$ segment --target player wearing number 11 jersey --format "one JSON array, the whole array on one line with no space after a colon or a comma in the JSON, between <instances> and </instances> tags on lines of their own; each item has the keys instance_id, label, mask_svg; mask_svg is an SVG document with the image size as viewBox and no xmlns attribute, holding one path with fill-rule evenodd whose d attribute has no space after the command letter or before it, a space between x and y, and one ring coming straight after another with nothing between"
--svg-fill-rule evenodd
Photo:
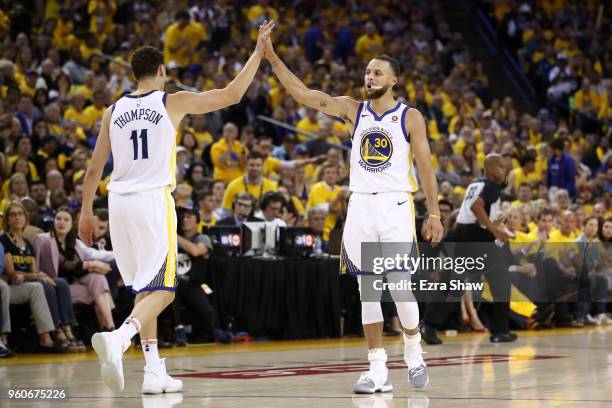
<instances>
[{"instance_id":1,"label":"player wearing number 11 jersey","mask_svg":"<svg viewBox=\"0 0 612 408\"><path fill-rule=\"evenodd\" d=\"M182 382L167 375L164 362L157 353L157 317L173 299L176 286L177 246L177 229L174 202L171 193L175 186L175 140L176 128L186 114L201 114L220 109L239 102L253 79L263 57L263 42L274 26L273 22L264 22L260 27L256 48L242 70L226 88L201 93L179 92L170 95L163 92L166 80L166 73L162 53L153 47L140 47L132 55L131 66L139 88L133 93L123 97L105 111L92 159L85 176L82 210L79 225L79 236L87 245L91 245L94 227L93 200L104 166L111 152L113 156L113 169L109 186L109 217L111 237L115 256L124 283L136 293L135 306L130 316L117 330L95 334L92 338L92 346L102 361L102 376L105 384L117 393L124 389L122 357L133 336L139 331L146 363L142 393L176 392L182 390Z\"/></svg>"}]
</instances>

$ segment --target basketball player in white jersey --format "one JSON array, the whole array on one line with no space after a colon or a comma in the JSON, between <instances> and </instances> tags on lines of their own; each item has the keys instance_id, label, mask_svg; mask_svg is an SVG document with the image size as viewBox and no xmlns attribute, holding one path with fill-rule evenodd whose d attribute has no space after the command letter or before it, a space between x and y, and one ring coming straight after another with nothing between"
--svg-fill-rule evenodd
<instances>
[{"instance_id":1,"label":"basketball player in white jersey","mask_svg":"<svg viewBox=\"0 0 612 408\"><path fill-rule=\"evenodd\" d=\"M265 41L265 54L279 80L297 102L343 119L351 129L352 147L350 159L350 186L351 194L343 236L341 267L344 272L357 274L362 295L365 275L361 276L361 242L391 242L414 243L416 234L412 193L418 189L412 160L416 160L429 214L424 227L425 238L438 243L443 233L437 199L437 184L431 161L431 155L427 139L425 122L420 112L394 100L392 88L398 83L399 63L391 57L383 56L372 59L367 66L364 79L367 101L361 102L346 96L333 97L320 91L308 89L303 82L290 71L275 53L270 38ZM363 373L352 389L356 393L390 392L393 388L389 380L386 364L387 356L382 344L383 318L380 302L362 300L362 323L368 346L369 371ZM422 388L428 383L427 369L421 355L418 306L415 300L405 301L406 293L391 293L403 328L404 355L408 368L408 380L413 387ZM387 280L397 279L399 274L406 280L407 272L392 272L387 274Z\"/></svg>"},{"instance_id":2,"label":"basketball player in white jersey","mask_svg":"<svg viewBox=\"0 0 612 408\"><path fill-rule=\"evenodd\" d=\"M117 330L95 334L92 338L92 346L102 361L102 376L105 384L117 393L124 389L122 357L133 336L139 331L146 363L142 392L155 394L180 391L183 383L167 375L164 362L159 357L157 350L157 317L173 300L177 282L176 277L177 255L176 214L171 193L175 187L175 134L180 122L186 114L202 114L238 103L251 83L263 57L263 43L275 24L271 21L261 24L256 49L239 74L225 88L198 93L180 92L169 95L163 91L167 78L162 53L153 47L141 47L134 52L130 62L138 86L135 92L120 99L105 111L92 159L85 175L82 210L79 225L79 235L87 245L91 245L95 222L92 210L94 196L105 164L111 152L113 156L113 169L108 187L110 232L116 260L125 285L136 293L135 306L130 316Z\"/></svg>"}]
</instances>

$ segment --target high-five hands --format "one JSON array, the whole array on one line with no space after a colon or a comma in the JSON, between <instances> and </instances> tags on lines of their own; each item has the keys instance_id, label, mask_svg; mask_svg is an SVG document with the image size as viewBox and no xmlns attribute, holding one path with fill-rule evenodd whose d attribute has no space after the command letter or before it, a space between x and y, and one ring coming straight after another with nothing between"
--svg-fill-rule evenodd
<instances>
[{"instance_id":1,"label":"high-five hands","mask_svg":"<svg viewBox=\"0 0 612 408\"><path fill-rule=\"evenodd\" d=\"M276 23L272 20L268 21L264 20L262 24L260 25L259 30L255 52L258 53L264 53L265 43L269 41L271 45L270 34Z\"/></svg>"}]
</instances>

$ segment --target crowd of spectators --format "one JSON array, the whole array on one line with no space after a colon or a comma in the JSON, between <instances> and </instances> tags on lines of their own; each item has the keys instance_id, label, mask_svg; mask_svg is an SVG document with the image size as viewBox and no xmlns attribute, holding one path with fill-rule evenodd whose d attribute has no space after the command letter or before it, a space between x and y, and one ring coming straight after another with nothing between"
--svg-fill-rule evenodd
<instances>
[{"instance_id":1,"label":"crowd of spectators","mask_svg":"<svg viewBox=\"0 0 612 408\"><path fill-rule=\"evenodd\" d=\"M395 90L398 99L418 108L427 119L433 162L439 183L441 211L446 221L460 205L467 185L482 174L483 158L492 151L502 154L511 170L505 197L509 213L521 218L514 228L543 240L610 240L612 235L612 152L609 126L610 40L606 13L599 25L585 24L599 9L587 1L583 13L567 8L562 0L533 3L528 14L518 2L493 2L501 25L514 18L521 35L516 47L531 78L539 78L548 98L572 97L572 115L561 115L558 109L543 109L534 115L516 110L512 98L490 99L487 92L487 78L479 61L473 61L460 33L451 32L438 3L409 0L374 2L188 1L160 2L136 0L8 1L0 8L0 160L3 261L0 283L2 302L0 356L8 355L7 336L11 333L9 304L30 303L42 350L60 351L83 349L72 330L76 322L72 304L93 304L100 329L114 329L113 310L122 282L112 259L112 244L109 240L106 189L113 163L108 164L95 204L99 225L96 248L86 248L76 236L84 173L96 142L104 109L136 86L127 64L134 49L145 44L163 49L168 75L166 92L223 88L238 72L253 49L258 26L265 17L278 21L273 37L277 53L306 85L336 95L348 95L363 101L363 71L369 59L384 52L399 59L403 70ZM176 207L182 209L180 251L194 259L207 256L211 243L203 233L212 225L235 225L258 218L284 226L311 226L326 248L332 230L342 228L348 197L348 128L343 122L297 104L277 81L266 62L240 103L224 110L185 118L177 130ZM180 305L196 308L214 338L225 340L208 302L186 271L175 317L177 342L186 342ZM573 306L565 317L576 326L591 311L576 313ZM297 132L259 119L262 115L295 127ZM588 235L582 225L596 222L599 235ZM423 217L422 195L416 194L418 217ZM475 316L471 304L467 305L463 317ZM544 216L549 228L539 228Z\"/></svg>"}]
</instances>

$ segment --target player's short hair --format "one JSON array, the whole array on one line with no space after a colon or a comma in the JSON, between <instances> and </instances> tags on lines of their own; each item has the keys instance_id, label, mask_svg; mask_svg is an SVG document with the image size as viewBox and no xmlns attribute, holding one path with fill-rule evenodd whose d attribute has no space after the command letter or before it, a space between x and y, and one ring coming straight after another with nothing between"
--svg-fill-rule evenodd
<instances>
[{"instance_id":1,"label":"player's short hair","mask_svg":"<svg viewBox=\"0 0 612 408\"><path fill-rule=\"evenodd\" d=\"M130 63L135 79L140 80L147 77L155 76L160 65L164 64L164 58L162 52L157 49L157 48L149 46L144 46L138 48L131 57Z\"/></svg>"},{"instance_id":2,"label":"player's short hair","mask_svg":"<svg viewBox=\"0 0 612 408\"><path fill-rule=\"evenodd\" d=\"M401 70L400 64L398 60L386 54L382 54L382 55L375 57L374 59L380 60L388 62L391 67L394 74L395 75L399 77Z\"/></svg>"}]
</instances>

